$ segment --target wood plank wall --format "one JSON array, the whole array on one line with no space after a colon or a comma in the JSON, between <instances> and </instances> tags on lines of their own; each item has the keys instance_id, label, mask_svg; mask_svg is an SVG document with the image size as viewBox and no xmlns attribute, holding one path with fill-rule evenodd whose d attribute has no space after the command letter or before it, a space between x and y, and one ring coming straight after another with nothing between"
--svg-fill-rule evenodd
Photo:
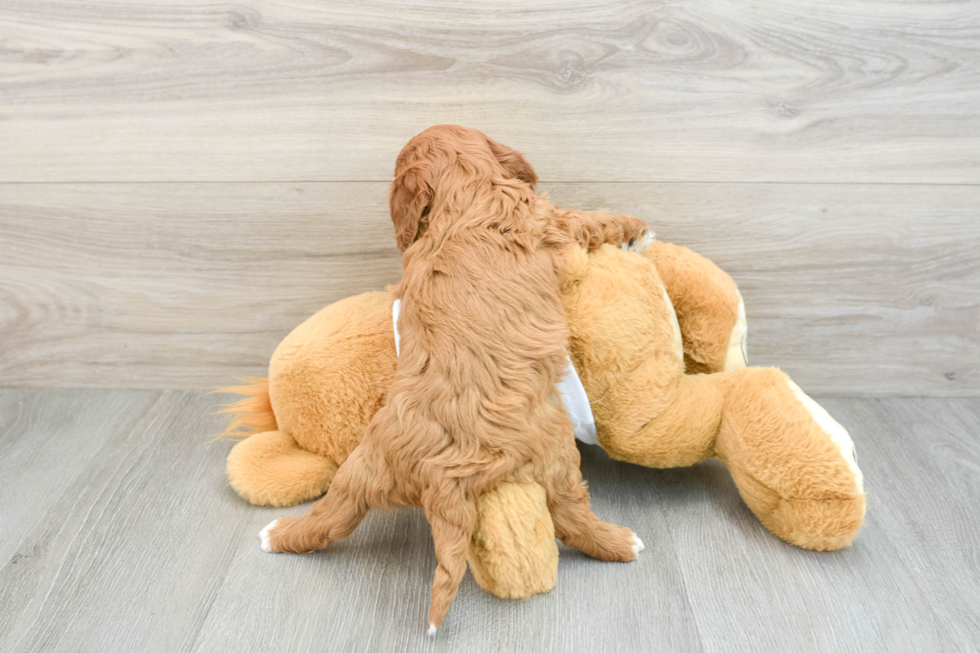
<instances>
[{"instance_id":1,"label":"wood plank wall","mask_svg":"<svg viewBox=\"0 0 980 653\"><path fill-rule=\"evenodd\" d=\"M894 395L980 395L980 3L800 2L464 2L360 3L304 0L44 2L0 0L0 385L138 388L209 388L242 374L260 374L277 341L309 314L331 301L398 280L400 263L387 216L385 193L397 151L410 136L429 125L448 121L473 126L526 153L554 198L564 205L631 212L646 218L662 238L690 246L721 264L739 283L748 306L751 363L781 366L812 394Z\"/></svg>"}]
</instances>

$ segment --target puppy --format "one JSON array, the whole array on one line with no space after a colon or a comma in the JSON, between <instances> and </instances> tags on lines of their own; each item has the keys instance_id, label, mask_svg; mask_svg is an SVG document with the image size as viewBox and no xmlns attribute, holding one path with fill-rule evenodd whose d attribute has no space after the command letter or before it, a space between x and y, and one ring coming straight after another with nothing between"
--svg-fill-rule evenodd
<instances>
[{"instance_id":1,"label":"puppy","mask_svg":"<svg viewBox=\"0 0 980 653\"><path fill-rule=\"evenodd\" d=\"M308 552L350 535L370 508L413 505L422 507L431 526L438 563L432 588L429 634L434 634L448 610L466 569L466 551L475 527L477 498L504 482L537 482L545 488L556 535L566 544L602 560L633 561L643 543L628 529L599 521L591 511L571 425L555 389L566 363L567 326L559 294L565 250L578 244L594 249L604 242L620 243L646 237L647 226L635 217L559 210L533 192L538 177L522 155L477 131L455 126L436 126L411 139L399 155L390 196L391 214L403 258L404 276L392 293L402 300L399 321L401 353L386 405L377 412L360 443L337 473L328 492L304 517L277 519L260 534L265 551Z\"/></svg>"}]
</instances>

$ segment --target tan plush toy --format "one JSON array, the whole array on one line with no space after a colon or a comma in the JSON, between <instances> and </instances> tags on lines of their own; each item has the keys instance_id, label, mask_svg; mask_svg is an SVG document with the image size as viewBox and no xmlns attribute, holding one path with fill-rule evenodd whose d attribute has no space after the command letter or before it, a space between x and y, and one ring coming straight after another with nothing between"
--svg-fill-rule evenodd
<instances>
[{"instance_id":1,"label":"tan plush toy","mask_svg":"<svg viewBox=\"0 0 980 653\"><path fill-rule=\"evenodd\" d=\"M862 478L848 433L779 369L745 367L745 313L735 282L711 262L683 247L654 241L642 254L605 246L591 254L575 249L570 255L568 280L562 291L570 329L570 357L587 396L585 416L573 415L577 434L591 432L610 457L656 468L688 466L713 456L726 464L745 502L769 530L790 543L810 549L833 550L852 543L866 511ZM392 297L381 291L346 298L321 310L284 338L271 359L268 379L256 379L253 385L224 389L249 396L225 409L236 414L228 428L252 433L233 448L226 463L230 483L241 496L256 505L289 506L316 498L326 491L334 474L359 441L371 417L383 403L397 363ZM543 489L535 484L509 484L480 499L477 530L469 550L470 568L480 586L502 598L523 598L552 589L556 578L558 551Z\"/></svg>"}]
</instances>

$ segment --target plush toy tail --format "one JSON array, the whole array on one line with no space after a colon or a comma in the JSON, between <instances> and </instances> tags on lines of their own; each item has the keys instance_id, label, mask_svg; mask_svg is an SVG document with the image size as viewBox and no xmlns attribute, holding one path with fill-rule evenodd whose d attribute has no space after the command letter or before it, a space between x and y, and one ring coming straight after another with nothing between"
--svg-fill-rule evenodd
<instances>
[{"instance_id":1,"label":"plush toy tail","mask_svg":"<svg viewBox=\"0 0 980 653\"><path fill-rule=\"evenodd\" d=\"M338 468L332 460L301 448L291 435L277 430L254 433L236 444L227 457L227 475L234 490L247 501L255 505L283 507L291 506L317 498L326 492Z\"/></svg>"},{"instance_id":2,"label":"plush toy tail","mask_svg":"<svg viewBox=\"0 0 980 653\"><path fill-rule=\"evenodd\" d=\"M216 438L233 437L247 437L251 434L277 430L277 423L271 404L269 393L269 382L267 378L249 377L237 379L249 385L228 386L218 388L213 392L244 395L244 398L230 404L225 404L215 414L233 414L232 418L224 431Z\"/></svg>"}]
</instances>

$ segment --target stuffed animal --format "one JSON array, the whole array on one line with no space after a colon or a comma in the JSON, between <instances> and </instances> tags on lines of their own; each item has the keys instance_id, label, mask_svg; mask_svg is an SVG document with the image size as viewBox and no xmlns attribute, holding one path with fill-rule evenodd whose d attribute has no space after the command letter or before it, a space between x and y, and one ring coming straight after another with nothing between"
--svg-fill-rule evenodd
<instances>
[{"instance_id":1,"label":"stuffed animal","mask_svg":"<svg viewBox=\"0 0 980 653\"><path fill-rule=\"evenodd\" d=\"M742 300L733 281L712 262L683 247L656 241L639 254L606 245L590 254L575 248L569 255L567 280L562 292L570 330L569 355L588 401L572 416L578 438L593 440L615 459L656 468L687 466L714 456L727 466L745 502L769 530L791 544L814 550L834 550L851 544L864 519L865 493L852 442L846 430L779 369L746 367L746 321ZM316 498L325 492L338 468L356 446L373 414L382 406L396 366L396 318L392 298L386 292L371 292L338 301L309 318L282 341L271 359L268 379L251 379L250 385L222 389L247 396L222 411L235 414L225 434L249 436L234 446L227 458L227 473L234 490L255 505L290 506ZM501 598L525 598L551 589L555 584L558 552L543 489L535 484L506 484L479 501L477 530L470 544L468 562L478 584Z\"/></svg>"}]
</instances>

